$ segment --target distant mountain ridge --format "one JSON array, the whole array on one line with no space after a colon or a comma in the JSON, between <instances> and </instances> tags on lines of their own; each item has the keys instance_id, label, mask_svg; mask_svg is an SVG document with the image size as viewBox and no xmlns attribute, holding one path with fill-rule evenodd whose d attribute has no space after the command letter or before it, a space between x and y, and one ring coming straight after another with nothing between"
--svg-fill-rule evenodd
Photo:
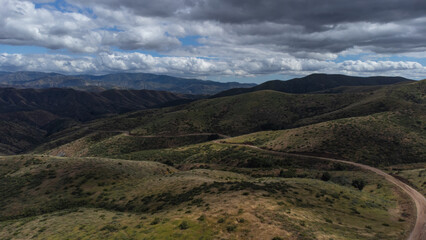
<instances>
[{"instance_id":1,"label":"distant mountain ridge","mask_svg":"<svg viewBox=\"0 0 426 240\"><path fill-rule=\"evenodd\" d=\"M57 116L70 118L80 121L86 121L91 120L105 114L114 114L166 105L166 104L178 101L195 99L195 96L190 95L178 94L163 91L143 90L108 90L100 92L91 92L83 91L67 88L28 89L0 88L0 114L28 111L40 110L47 111Z\"/></svg>"},{"instance_id":2,"label":"distant mountain ridge","mask_svg":"<svg viewBox=\"0 0 426 240\"><path fill-rule=\"evenodd\" d=\"M255 84L246 84L234 82L223 83L219 82L195 79L191 79L181 78L164 75L159 75L143 73L120 73L97 76L91 75L66 75L55 73L31 72L0 72L0 87L31 88L72 88L81 90L100 91L110 89L125 89L140 90L144 89L149 90L166 91L185 94L208 95L215 94L219 92L234 88L242 88L255 86Z\"/></svg>"},{"instance_id":3,"label":"distant mountain ridge","mask_svg":"<svg viewBox=\"0 0 426 240\"><path fill-rule=\"evenodd\" d=\"M249 88L238 88L226 90L212 97L219 97L230 96L262 90L273 90L281 92L301 94L302 93L311 93L320 92L326 90L332 90L332 89L344 86L365 86L388 85L404 82L411 82L412 80L401 77L388 77L384 76L366 77L358 77L335 74L312 74L305 77L292 79L287 81L277 80L268 81L259 85Z\"/></svg>"},{"instance_id":4,"label":"distant mountain ridge","mask_svg":"<svg viewBox=\"0 0 426 240\"><path fill-rule=\"evenodd\" d=\"M66 128L74 126L80 122L86 122L97 118L109 116L132 111L165 106L170 106L191 101L196 97L191 95L177 94L163 91L141 90L109 90L101 92L94 92L80 91L73 89L62 89L58 88L44 89L26 89L0 88L0 154L5 153L9 154L24 151L44 141L44 137Z\"/></svg>"}]
</instances>

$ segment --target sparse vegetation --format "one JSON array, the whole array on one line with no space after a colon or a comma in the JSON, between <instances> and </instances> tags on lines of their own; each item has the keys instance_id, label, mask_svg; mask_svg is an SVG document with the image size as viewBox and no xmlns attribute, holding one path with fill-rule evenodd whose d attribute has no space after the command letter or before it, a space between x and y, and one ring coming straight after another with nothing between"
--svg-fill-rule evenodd
<instances>
[{"instance_id":1,"label":"sparse vegetation","mask_svg":"<svg viewBox=\"0 0 426 240\"><path fill-rule=\"evenodd\" d=\"M372 165L386 167L386 171L422 190L426 188L424 180L425 139L424 88L426 81L414 83L360 90L340 89L343 93L297 95L271 91L263 91L221 98L205 99L178 106L134 112L81 124L75 123L49 136L45 143L31 155L0 156L0 239L62 238L71 239L289 239L400 239L407 235L415 214L410 201L383 178L361 171L354 166L307 157L313 155L347 159ZM278 154L269 150L298 154ZM261 147L265 150L255 149L249 145ZM241 135L229 139L226 135Z\"/></svg>"},{"instance_id":2,"label":"sparse vegetation","mask_svg":"<svg viewBox=\"0 0 426 240\"><path fill-rule=\"evenodd\" d=\"M325 171L315 170L311 178L280 178L277 171L275 177L263 178L252 177L244 174L243 168L235 167L229 169L235 172L208 169L178 170L160 163L88 158L84 160L35 156L5 157L1 160L3 177L10 178L9 184L15 182L20 184L1 189L5 208L1 210L1 215L13 220L0 220L0 238L8 236L8 228L27 221L28 226L39 225L37 218L46 218L49 227L40 232L42 225L35 230L39 236L57 236L65 230L73 238L80 236L118 236L124 232L133 233L137 236L152 236L171 236L178 233L184 236L212 236L217 230L229 235L246 233L250 236L263 236L268 240L278 235L311 234L346 234L355 225L362 229L366 224L378 231L386 227L381 223L387 223L394 230L383 232L389 239L399 239L398 231L403 231L409 222L396 220L390 217L387 209L397 206L399 199L394 197L391 188L388 183L374 176L356 171L332 171L333 166L327 167L332 179L324 184L319 178ZM365 188L370 188L369 182L383 186L374 193L361 193L350 185L339 185L330 181L340 175L348 176L349 181L357 179L367 179ZM306 221L302 224L296 219L299 214L307 214L321 218L331 227L324 229L314 221ZM91 216L91 227L81 228L80 220L88 217L88 210ZM368 235L351 230L351 236L361 239L369 239ZM256 224L267 225L274 230L266 232L259 232ZM29 185L36 186L30 196L24 195L24 190ZM55 219L65 219L70 228L58 224L62 222ZM23 176L32 176L40 180L24 180ZM49 178L49 170L55 171L56 178ZM284 223L291 232L279 230ZM12 203L19 203L22 207L9 208ZM250 208L263 203L267 208L260 207ZM34 175L25 175L30 168ZM49 194L37 194L49 190ZM34 234L25 230L22 234ZM370 211L363 211L367 205ZM343 230L336 231L336 226ZM212 214L218 211L222 214ZM302 169L298 168L298 175ZM79 229L71 231L65 229Z\"/></svg>"}]
</instances>

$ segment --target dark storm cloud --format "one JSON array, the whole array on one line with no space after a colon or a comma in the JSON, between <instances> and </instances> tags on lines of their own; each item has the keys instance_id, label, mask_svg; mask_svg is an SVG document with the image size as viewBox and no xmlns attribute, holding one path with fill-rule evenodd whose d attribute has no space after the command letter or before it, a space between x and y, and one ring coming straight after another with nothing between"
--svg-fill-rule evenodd
<instances>
[{"instance_id":1,"label":"dark storm cloud","mask_svg":"<svg viewBox=\"0 0 426 240\"><path fill-rule=\"evenodd\" d=\"M268 21L299 25L303 25L309 29L325 28L325 25L343 23L364 21L381 23L421 17L425 16L426 5L426 1L420 0L358 0L354 1L338 0L268 0L264 1L252 0L207 0L198 2L188 16L193 18L215 20L227 23L247 23Z\"/></svg>"},{"instance_id":2,"label":"dark storm cloud","mask_svg":"<svg viewBox=\"0 0 426 240\"><path fill-rule=\"evenodd\" d=\"M290 53L302 51L327 52L338 53L356 46L368 48L369 50L384 53L415 51L425 47L426 37L426 0L358 0L354 1L338 0L268 0L264 1L254 0L158 0L154 1L146 0L141 1L125 0L94 0L89 2L81 0L71 0L72 3L82 6L91 6L95 8L126 9L133 14L140 16L172 19L177 23L185 21L193 22L208 21L218 24L226 33L222 36L208 36L217 42L214 38L222 37L221 41L242 44L269 44L274 45L276 49L284 49ZM423 18L422 22L417 20Z\"/></svg>"},{"instance_id":3,"label":"dark storm cloud","mask_svg":"<svg viewBox=\"0 0 426 240\"><path fill-rule=\"evenodd\" d=\"M136 1L130 0L93 0L89 2L81 0L72 0L71 2L82 5L101 5L116 9L119 8L127 8L140 15L147 16L172 17L179 17L188 19L207 20L211 20L226 23L237 23L274 22L288 24L301 25L309 29L327 28L326 25L361 21L385 23L385 22L398 21L425 16L426 5L426 1L422 0L358 0L354 1L338 0L266 0L262 1L256 0L160 0L153 1L149 0Z\"/></svg>"}]
</instances>

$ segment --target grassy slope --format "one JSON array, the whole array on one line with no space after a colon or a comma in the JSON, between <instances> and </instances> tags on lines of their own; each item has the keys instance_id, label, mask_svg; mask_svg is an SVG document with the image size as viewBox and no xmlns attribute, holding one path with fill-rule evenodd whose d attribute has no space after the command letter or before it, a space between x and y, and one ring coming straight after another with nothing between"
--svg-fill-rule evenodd
<instances>
[{"instance_id":1,"label":"grassy slope","mask_svg":"<svg viewBox=\"0 0 426 240\"><path fill-rule=\"evenodd\" d=\"M54 155L64 151L69 156L95 156L137 160L133 161L101 158L65 158L27 155L0 158L0 194L5 197L0 200L0 238L83 238L123 239L144 237L166 239L221 239L271 239L276 236L290 239L402 239L407 233L412 215L409 201L381 178L343 165L296 158L283 158L245 147L220 144L211 142L185 146L194 139L154 138L149 140L121 133L116 130L129 130L133 133L168 135L199 132L214 132L234 134L264 129L287 128L302 125L310 125L286 130L263 132L232 138L227 141L253 144L284 151L325 153L349 157L358 161L388 164L413 161L424 156L425 119L424 114L425 82L399 86L394 86L374 92L336 95L295 95L266 91L212 100L204 100L178 107L138 112L92 122L81 128L74 128L56 135L57 142L48 147L70 143L54 150ZM351 186L352 180L362 179L368 183L361 192ZM154 145L182 147L163 149L151 149ZM328 182L319 180L326 171L331 175ZM178 227L183 221L187 221L188 229Z\"/></svg>"},{"instance_id":2,"label":"grassy slope","mask_svg":"<svg viewBox=\"0 0 426 240\"><path fill-rule=\"evenodd\" d=\"M297 95L281 93L273 91L262 91L248 94L217 99L210 99L202 100L183 106L172 108L168 108L155 111L144 111L123 115L117 118L100 120L89 125L94 129L109 130L119 128L142 134L173 134L203 132L216 132L231 135L235 135L265 129L289 127L301 119L307 118L326 113L342 108L363 98L365 94L323 95Z\"/></svg>"},{"instance_id":3,"label":"grassy slope","mask_svg":"<svg viewBox=\"0 0 426 240\"><path fill-rule=\"evenodd\" d=\"M297 95L287 94L271 91L263 91L248 94L218 99L212 99L202 100L183 106L153 110L149 110L126 114L116 117L98 120L82 126L69 129L51 136L51 141L40 147L38 151L50 149L76 140L97 131L112 131L123 130L130 131L134 134L147 135L174 135L190 133L220 133L228 135L234 135L267 129L277 129L290 127L302 119L310 118L319 114L328 113L344 107L363 98L366 94L330 95Z\"/></svg>"},{"instance_id":4,"label":"grassy slope","mask_svg":"<svg viewBox=\"0 0 426 240\"><path fill-rule=\"evenodd\" d=\"M349 118L330 121L288 130L260 132L225 140L232 143L240 143L251 144L265 148L285 152L315 154L327 154L345 158L354 161L366 163L372 165L387 165L399 163L422 162L426 162L426 151L424 147L426 144L426 135L425 126L426 122L423 117L405 115L400 113L388 112L362 117Z\"/></svg>"},{"instance_id":5,"label":"grassy slope","mask_svg":"<svg viewBox=\"0 0 426 240\"><path fill-rule=\"evenodd\" d=\"M355 117L326 121L301 127L286 130L261 132L240 136L226 141L233 143L245 143L285 152L316 154L327 154L346 158L350 160L366 163L372 165L388 165L400 163L421 162L426 161L426 117L426 80L387 89L372 95L370 99L361 101L346 108L346 111L368 108L374 105L393 105L387 111L366 116Z\"/></svg>"},{"instance_id":6,"label":"grassy slope","mask_svg":"<svg viewBox=\"0 0 426 240\"><path fill-rule=\"evenodd\" d=\"M171 136L190 133L219 133L227 135L238 135L255 131L285 129L333 120L351 117L364 116L387 111L409 116L405 120L414 122L411 128L420 127L419 135L424 133L426 81L386 87L373 92L334 94L295 95L271 91L261 91L229 97L202 100L183 106L131 113L112 118L95 121L80 127L72 128L52 136L52 141L41 147L38 151L52 149L91 134L97 131L111 131L124 130L139 135L156 135ZM118 145L123 146L117 139L122 137L115 137L108 140L109 147L114 148ZM139 140L126 137L125 139L130 145L134 145ZM144 146L140 149L130 147L130 151L144 150L150 146ZM161 144L161 147L173 147L177 144ZM199 143L198 139L191 143ZM104 141L108 136L99 140ZM97 144L92 140L90 144ZM370 138L375 138L373 133Z\"/></svg>"},{"instance_id":7,"label":"grassy slope","mask_svg":"<svg viewBox=\"0 0 426 240\"><path fill-rule=\"evenodd\" d=\"M174 136L166 137L158 136L160 137L150 136L148 137L134 136L126 134L102 133L95 133L59 147L47 152L50 155L72 156L76 157L83 156L101 156L105 157L119 155L151 149L157 149L182 146L197 143L204 142L220 138L217 134L199 135Z\"/></svg>"},{"instance_id":8,"label":"grassy slope","mask_svg":"<svg viewBox=\"0 0 426 240\"><path fill-rule=\"evenodd\" d=\"M402 181L406 182L415 188L421 193L426 196L426 162L421 162L423 163L409 164L405 164L389 166L390 167L385 168L389 173L401 179L402 177Z\"/></svg>"},{"instance_id":9,"label":"grassy slope","mask_svg":"<svg viewBox=\"0 0 426 240\"><path fill-rule=\"evenodd\" d=\"M0 237L4 239L15 238L88 239L94 238L113 239L144 238L179 239L214 239L220 238L235 239L271 239L276 236L292 239L399 239L407 233L410 209L402 206L409 204L394 193L394 189L382 179L370 174L356 171L330 171L333 180L328 182L312 179L283 178L269 177L256 178L240 173L207 169L198 169L182 171L159 163L92 158L82 159L29 156L1 158L1 182L2 206L0 216L6 220L0 221ZM349 185L335 183L333 179L342 179L342 175L349 180L363 177L368 183L362 192ZM183 221L187 222L188 228L179 227Z\"/></svg>"}]
</instances>

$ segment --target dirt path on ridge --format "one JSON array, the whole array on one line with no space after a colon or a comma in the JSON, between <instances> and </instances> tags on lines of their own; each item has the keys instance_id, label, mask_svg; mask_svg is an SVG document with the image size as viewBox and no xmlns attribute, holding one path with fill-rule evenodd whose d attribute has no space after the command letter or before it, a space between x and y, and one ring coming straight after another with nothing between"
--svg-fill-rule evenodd
<instances>
[{"instance_id":1,"label":"dirt path on ridge","mask_svg":"<svg viewBox=\"0 0 426 240\"><path fill-rule=\"evenodd\" d=\"M384 177L387 181L397 186L401 189L408 195L409 195L414 202L416 206L417 212L415 225L411 233L408 238L408 240L426 240L426 198L420 193L416 190L410 186L397 179L389 174L381 170L364 164L352 162L350 161L331 158L306 155L300 154L288 153L270 150L260 148L256 146L243 144L239 144L227 143L220 140L216 140L213 142L220 144L234 145L248 147L270 153L277 155L286 156L291 156L309 158L315 159L335 162L347 164L355 166L365 170L371 171L379 175Z\"/></svg>"}]
</instances>

